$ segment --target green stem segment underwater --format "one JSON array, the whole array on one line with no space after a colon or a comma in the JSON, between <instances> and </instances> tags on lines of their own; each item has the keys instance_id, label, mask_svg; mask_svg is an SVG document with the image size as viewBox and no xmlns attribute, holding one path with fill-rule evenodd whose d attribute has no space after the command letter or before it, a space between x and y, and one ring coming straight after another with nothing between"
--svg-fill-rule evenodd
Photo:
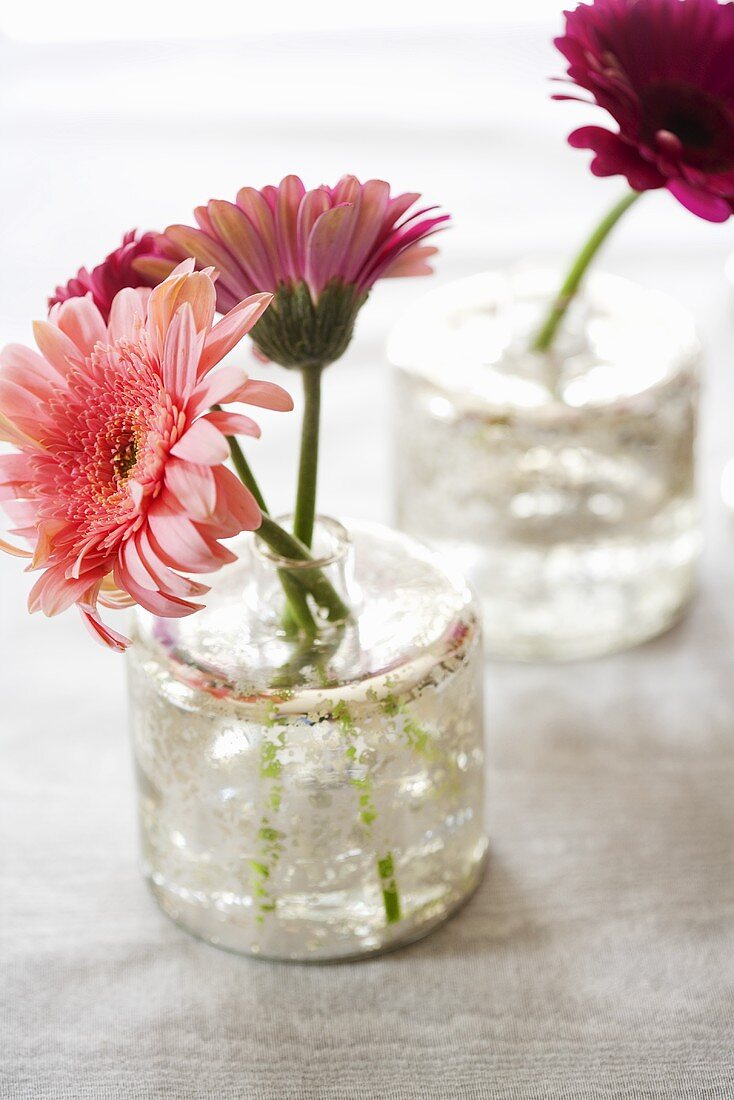
<instances>
[{"instance_id":1,"label":"green stem segment underwater","mask_svg":"<svg viewBox=\"0 0 734 1100\"><path fill-rule=\"evenodd\" d=\"M641 192L632 191L619 201L599 224L576 257L564 281L531 345L533 351L542 353L550 350L558 328L577 292L588 267L611 231L623 215L640 196Z\"/></svg>"}]
</instances>

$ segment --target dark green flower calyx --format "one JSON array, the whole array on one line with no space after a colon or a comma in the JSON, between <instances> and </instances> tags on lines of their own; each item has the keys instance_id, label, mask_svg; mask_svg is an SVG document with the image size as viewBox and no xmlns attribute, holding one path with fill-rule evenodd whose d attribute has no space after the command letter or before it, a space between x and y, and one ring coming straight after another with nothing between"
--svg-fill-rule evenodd
<instances>
[{"instance_id":1,"label":"dark green flower calyx","mask_svg":"<svg viewBox=\"0 0 734 1100\"><path fill-rule=\"evenodd\" d=\"M266 358L288 368L306 369L310 367L324 367L340 358L346 351L351 341L357 314L366 300L368 294L335 278L326 286L314 304L307 284L302 282L292 285L281 285L270 306L257 323L251 334L256 346Z\"/></svg>"}]
</instances>

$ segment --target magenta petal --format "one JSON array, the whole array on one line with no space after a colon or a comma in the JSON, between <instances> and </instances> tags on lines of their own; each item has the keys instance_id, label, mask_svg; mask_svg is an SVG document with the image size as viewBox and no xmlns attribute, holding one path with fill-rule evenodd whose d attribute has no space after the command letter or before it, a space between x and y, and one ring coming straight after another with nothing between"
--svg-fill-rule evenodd
<instances>
[{"instance_id":1,"label":"magenta petal","mask_svg":"<svg viewBox=\"0 0 734 1100\"><path fill-rule=\"evenodd\" d=\"M587 148L596 153L591 166L593 174L600 176L624 175L635 190L644 190L657 188L663 185L664 179L659 171L651 164L643 159L637 149L626 142L618 135L597 126L588 126L577 129L569 135L568 142L573 148Z\"/></svg>"},{"instance_id":2,"label":"magenta petal","mask_svg":"<svg viewBox=\"0 0 734 1100\"><path fill-rule=\"evenodd\" d=\"M733 211L730 202L720 197L698 188L682 180L672 180L667 183L667 188L670 192L684 207L697 216L710 222L719 223L726 221L731 215Z\"/></svg>"}]
</instances>

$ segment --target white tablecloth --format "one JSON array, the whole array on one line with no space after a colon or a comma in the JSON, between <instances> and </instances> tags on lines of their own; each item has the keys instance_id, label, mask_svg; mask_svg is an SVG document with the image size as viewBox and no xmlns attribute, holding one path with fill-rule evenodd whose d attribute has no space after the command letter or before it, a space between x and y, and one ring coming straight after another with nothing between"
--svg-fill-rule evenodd
<instances>
[{"instance_id":1,"label":"white tablecloth","mask_svg":"<svg viewBox=\"0 0 734 1100\"><path fill-rule=\"evenodd\" d=\"M732 227L705 227L658 194L639 204L607 255L607 266L676 293L696 311L709 353L701 450L707 541L699 596L689 618L669 635L630 653L592 663L550 667L495 664L487 668L488 805L491 858L481 890L459 916L420 944L379 960L320 968L276 965L229 956L188 938L159 913L137 874L133 781L125 730L123 662L95 647L71 615L49 622L25 616L25 581L16 561L0 560L0 708L2 1011L0 1018L0 1096L15 1100L445 1100L686 1097L734 1097L734 525L718 503L717 478L734 441L734 309L721 273ZM346 78L356 65L359 126L322 97L323 72L313 65L303 95L321 101L326 121L283 129L267 105L267 57L309 68L292 41L208 53L189 80L224 80L220 118L175 113L189 85L169 85L166 120L138 87L156 76L158 90L196 60L190 47L151 48L132 59L113 52L6 52L6 86L16 98L4 115L2 338L28 338L28 321L57 277L99 253L100 224L112 245L118 227L184 217L193 202L302 164L310 182L348 167L421 187L456 211L458 228L446 238L439 280L507 259L519 251L567 251L620 187L588 178L583 156L563 149L562 133L575 122L561 105L549 110L540 80L529 92L522 74L553 71L555 61L520 35L354 42L318 55ZM379 289L365 311L354 350L328 377L322 494L324 510L389 518L388 379L382 348L385 326L418 287L396 283ZM262 416L265 432L254 459L277 507L288 505L296 443L286 418ZM131 116L79 99L77 81L123 81L131 64ZM395 60L379 107L370 115L372 56ZM400 97L403 79L421 92L407 107ZM160 181L175 182L176 212Z\"/></svg>"}]
</instances>

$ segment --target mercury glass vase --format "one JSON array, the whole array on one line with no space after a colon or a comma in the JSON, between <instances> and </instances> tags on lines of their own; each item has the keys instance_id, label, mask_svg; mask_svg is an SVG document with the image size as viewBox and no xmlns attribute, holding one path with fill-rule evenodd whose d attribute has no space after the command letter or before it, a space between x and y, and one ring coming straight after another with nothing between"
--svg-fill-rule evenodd
<instances>
[{"instance_id":1,"label":"mercury glass vase","mask_svg":"<svg viewBox=\"0 0 734 1100\"><path fill-rule=\"evenodd\" d=\"M459 564L477 590L483 604L486 646L491 655L514 659L570 659L596 656L638 644L667 629L681 614L692 595L701 540L694 488L694 463L700 350L690 315L669 297L619 278L594 273L569 311L551 354L537 354L527 350L560 280L557 272L527 268L466 278L435 291L417 303L392 332L388 352L396 373L395 478L397 521L401 528L440 547Z\"/></svg>"},{"instance_id":2,"label":"mercury glass vase","mask_svg":"<svg viewBox=\"0 0 734 1100\"><path fill-rule=\"evenodd\" d=\"M277 558L254 536L243 536L236 545L239 559L212 578L205 610L183 620L161 620L140 611L129 665L133 747L136 765L144 873L161 908L186 930L224 949L281 960L324 961L371 955L420 938L459 908L478 884L487 846L483 816L483 710L481 634L475 602L463 578L436 554L405 536L373 524L354 523L349 530L323 517L318 521L314 546L319 564L351 609L345 622L322 625L315 640L294 637L286 616L280 570L296 575L303 564Z\"/></svg>"}]
</instances>

